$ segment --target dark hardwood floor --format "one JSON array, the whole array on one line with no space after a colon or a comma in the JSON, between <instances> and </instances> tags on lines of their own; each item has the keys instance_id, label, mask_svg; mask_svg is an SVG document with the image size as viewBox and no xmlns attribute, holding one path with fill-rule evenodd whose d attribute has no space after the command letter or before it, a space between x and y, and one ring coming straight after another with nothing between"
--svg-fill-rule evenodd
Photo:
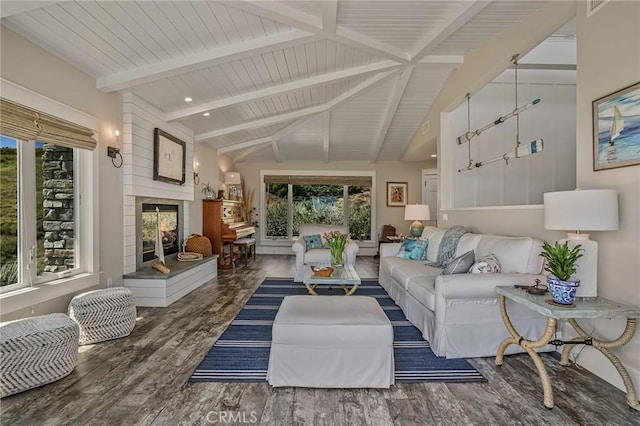
<instances>
[{"instance_id":1,"label":"dark hardwood floor","mask_svg":"<svg viewBox=\"0 0 640 426\"><path fill-rule=\"evenodd\" d=\"M542 356L553 383L556 407L549 411L542 405L542 389L534 366L527 355L507 356L502 367L496 367L491 358L469 360L489 381L481 384L399 384L388 390L334 390L291 388L272 389L267 383L187 383L194 368L265 277L292 276L293 256L259 256L256 262L233 271L222 271L219 276L167 308L138 308L138 322L132 334L127 338L81 347L77 368L70 376L52 384L3 399L0 403L3 425L17 424L34 425L120 425L262 424L269 425L496 425L623 425L640 424L640 414L626 406L624 393L585 370L574 367L561 367L551 355ZM358 258L357 268L362 277L377 277L377 262L370 257Z\"/></svg>"}]
</instances>

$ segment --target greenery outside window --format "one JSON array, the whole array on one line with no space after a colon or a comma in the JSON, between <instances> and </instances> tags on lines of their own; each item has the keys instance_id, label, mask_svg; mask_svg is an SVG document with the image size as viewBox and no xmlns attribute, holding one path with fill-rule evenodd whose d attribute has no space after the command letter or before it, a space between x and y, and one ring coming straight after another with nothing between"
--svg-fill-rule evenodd
<instances>
[{"instance_id":1,"label":"greenery outside window","mask_svg":"<svg viewBox=\"0 0 640 426\"><path fill-rule=\"evenodd\" d=\"M263 236L264 240L288 240L298 238L299 225L307 223L330 225L347 225L351 238L363 241L371 241L373 233L372 201L373 193L373 174L368 172L365 176L333 175L297 175L293 172L285 174L263 174L264 190L265 231Z\"/></svg>"}]
</instances>

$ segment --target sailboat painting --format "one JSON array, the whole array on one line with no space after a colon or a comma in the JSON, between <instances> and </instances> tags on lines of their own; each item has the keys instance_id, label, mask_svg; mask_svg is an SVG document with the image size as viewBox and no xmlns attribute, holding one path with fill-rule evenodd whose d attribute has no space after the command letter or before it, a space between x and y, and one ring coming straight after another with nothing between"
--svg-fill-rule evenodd
<instances>
[{"instance_id":1,"label":"sailboat painting","mask_svg":"<svg viewBox=\"0 0 640 426\"><path fill-rule=\"evenodd\" d=\"M594 171L619 167L636 165L640 164L640 83L636 83L593 102L594 152Z\"/></svg>"}]
</instances>

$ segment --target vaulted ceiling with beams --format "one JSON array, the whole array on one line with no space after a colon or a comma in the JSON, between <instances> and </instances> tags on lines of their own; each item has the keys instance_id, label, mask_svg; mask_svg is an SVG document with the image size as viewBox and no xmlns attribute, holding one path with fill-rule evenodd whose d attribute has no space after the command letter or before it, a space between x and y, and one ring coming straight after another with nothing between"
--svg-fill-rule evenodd
<instances>
[{"instance_id":1,"label":"vaulted ceiling with beams","mask_svg":"<svg viewBox=\"0 0 640 426\"><path fill-rule=\"evenodd\" d=\"M131 92L163 111L168 122L179 122L194 130L196 143L202 143L239 161L328 161L347 160L384 161L400 160L430 107L451 72L464 61L464 55L492 39L546 5L548 1L464 0L377 1L373 0L239 1L82 1L32 2L35 6L17 5L14 12L3 12L2 24L96 78L98 90Z\"/></svg>"}]
</instances>

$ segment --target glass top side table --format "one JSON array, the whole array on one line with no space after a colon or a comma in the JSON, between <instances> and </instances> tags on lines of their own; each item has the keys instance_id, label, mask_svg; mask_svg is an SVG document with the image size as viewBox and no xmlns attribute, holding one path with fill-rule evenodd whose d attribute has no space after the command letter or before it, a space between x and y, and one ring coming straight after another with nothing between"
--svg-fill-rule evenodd
<instances>
[{"instance_id":1,"label":"glass top side table","mask_svg":"<svg viewBox=\"0 0 640 426\"><path fill-rule=\"evenodd\" d=\"M547 295L543 296L530 295L523 289L517 289L511 286L502 286L496 288L499 298L499 303L503 320L505 325L512 337L505 339L498 348L495 363L499 367L503 362L504 352L509 345L514 344L520 345L531 357L537 369L542 383L544 394L544 405L550 409L554 407L553 392L549 376L540 357L535 350L550 343L556 345L565 345L561 357L561 365L569 365L569 355L572 348L579 344L590 345L602 353L614 366L623 380L627 393L627 404L636 410L640 411L640 407L633 382L626 369L617 357L610 349L621 347L628 343L634 335L637 325L637 320L640 316L640 309L627 306L605 299L599 298L586 299L576 298L576 308L569 308L550 305L545 301L551 297ZM508 315L506 307L506 298L523 305L547 317L547 324L544 334L536 341L527 340L516 331ZM602 341L591 336L578 324L576 320L587 318L627 318L626 328L619 337L612 341ZM558 319L566 319L580 337L569 341L551 340L555 333Z\"/></svg>"}]
</instances>

